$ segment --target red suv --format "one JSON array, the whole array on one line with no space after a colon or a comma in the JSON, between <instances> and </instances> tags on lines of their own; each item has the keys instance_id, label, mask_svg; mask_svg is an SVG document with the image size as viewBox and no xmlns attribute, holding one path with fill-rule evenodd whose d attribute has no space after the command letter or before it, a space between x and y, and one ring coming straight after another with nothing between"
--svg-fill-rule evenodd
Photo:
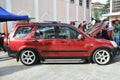
<instances>
[{"instance_id":1,"label":"red suv","mask_svg":"<svg viewBox=\"0 0 120 80\"><path fill-rule=\"evenodd\" d=\"M78 30L78 29L68 24L62 23L28 23L24 24L17 24L12 30L9 35L6 43L6 39L3 41L5 41L7 50L8 50L8 55L16 58L18 62L20 58L20 61L25 65L31 65L36 63L39 61L43 61L46 59L66 59L71 58L69 59L78 58L87 60L90 62L94 62L100 65L104 65L109 63L112 58L113 58L115 54L114 50L117 46L115 42L102 39L98 39L91 37L83 32Z\"/></svg>"}]
</instances>

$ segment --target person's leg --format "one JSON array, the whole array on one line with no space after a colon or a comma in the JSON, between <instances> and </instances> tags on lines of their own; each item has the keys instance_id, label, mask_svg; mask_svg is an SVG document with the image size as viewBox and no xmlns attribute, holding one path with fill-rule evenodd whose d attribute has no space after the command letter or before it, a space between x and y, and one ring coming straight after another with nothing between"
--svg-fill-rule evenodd
<instances>
[{"instance_id":1,"label":"person's leg","mask_svg":"<svg viewBox=\"0 0 120 80\"><path fill-rule=\"evenodd\" d=\"M119 54L119 37L115 35L114 37L113 35L113 40L116 42L118 46L116 50L116 53Z\"/></svg>"},{"instance_id":2,"label":"person's leg","mask_svg":"<svg viewBox=\"0 0 120 80\"><path fill-rule=\"evenodd\" d=\"M5 53L7 51L3 45L2 48Z\"/></svg>"},{"instance_id":3,"label":"person's leg","mask_svg":"<svg viewBox=\"0 0 120 80\"><path fill-rule=\"evenodd\" d=\"M114 37L113 35L113 39L117 44L118 46L119 44L119 36L115 35Z\"/></svg>"},{"instance_id":4,"label":"person's leg","mask_svg":"<svg viewBox=\"0 0 120 80\"><path fill-rule=\"evenodd\" d=\"M120 49L120 34L119 37L119 42L118 46Z\"/></svg>"}]
</instances>

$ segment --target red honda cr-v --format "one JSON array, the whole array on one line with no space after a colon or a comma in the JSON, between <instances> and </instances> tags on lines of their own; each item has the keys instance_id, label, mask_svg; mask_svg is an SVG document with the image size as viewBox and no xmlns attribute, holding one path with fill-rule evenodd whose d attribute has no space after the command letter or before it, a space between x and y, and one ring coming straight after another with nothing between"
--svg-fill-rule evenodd
<instances>
[{"instance_id":1,"label":"red honda cr-v","mask_svg":"<svg viewBox=\"0 0 120 80\"><path fill-rule=\"evenodd\" d=\"M94 62L100 65L104 65L109 63L110 61L114 56L115 55L114 50L117 46L115 42L113 41L106 40L102 39L97 39L89 36L83 32L78 30L78 29L68 24L60 23L28 23L24 24L18 24L13 28L8 37L7 43L6 47L8 51L8 55L16 58L18 62L20 58L20 61L25 65L31 65L36 63L41 60L42 61L44 61L46 59L58 59L78 58L85 59L91 62ZM5 41L6 43L6 38Z\"/></svg>"}]
</instances>

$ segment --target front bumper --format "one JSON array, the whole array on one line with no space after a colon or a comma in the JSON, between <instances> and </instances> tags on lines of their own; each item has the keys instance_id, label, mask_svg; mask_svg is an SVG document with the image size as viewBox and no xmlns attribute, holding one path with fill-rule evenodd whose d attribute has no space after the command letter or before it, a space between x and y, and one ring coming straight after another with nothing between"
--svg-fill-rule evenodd
<instances>
[{"instance_id":1,"label":"front bumper","mask_svg":"<svg viewBox=\"0 0 120 80\"><path fill-rule=\"evenodd\" d=\"M115 57L115 56L120 55L120 52L119 48L113 48L112 51L112 56Z\"/></svg>"}]
</instances>

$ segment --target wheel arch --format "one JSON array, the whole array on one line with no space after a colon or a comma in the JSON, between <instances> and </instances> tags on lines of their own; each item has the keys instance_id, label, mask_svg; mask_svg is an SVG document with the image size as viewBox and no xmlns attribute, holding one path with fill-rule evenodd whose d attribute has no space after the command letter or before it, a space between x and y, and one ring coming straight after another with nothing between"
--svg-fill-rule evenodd
<instances>
[{"instance_id":1,"label":"wheel arch","mask_svg":"<svg viewBox=\"0 0 120 80\"><path fill-rule=\"evenodd\" d=\"M99 49L104 49L108 50L111 54L111 56L113 56L112 49L108 47L97 47L99 48L95 48L91 53L88 59L90 63L91 62L94 63L93 58L94 52Z\"/></svg>"},{"instance_id":2,"label":"wheel arch","mask_svg":"<svg viewBox=\"0 0 120 80\"><path fill-rule=\"evenodd\" d=\"M36 49L32 48L25 48L21 49L18 53L16 58L18 63L18 60L19 62L21 52L25 50L30 50L34 51L37 56L38 56L38 58L39 60L41 56L42 57Z\"/></svg>"}]
</instances>

